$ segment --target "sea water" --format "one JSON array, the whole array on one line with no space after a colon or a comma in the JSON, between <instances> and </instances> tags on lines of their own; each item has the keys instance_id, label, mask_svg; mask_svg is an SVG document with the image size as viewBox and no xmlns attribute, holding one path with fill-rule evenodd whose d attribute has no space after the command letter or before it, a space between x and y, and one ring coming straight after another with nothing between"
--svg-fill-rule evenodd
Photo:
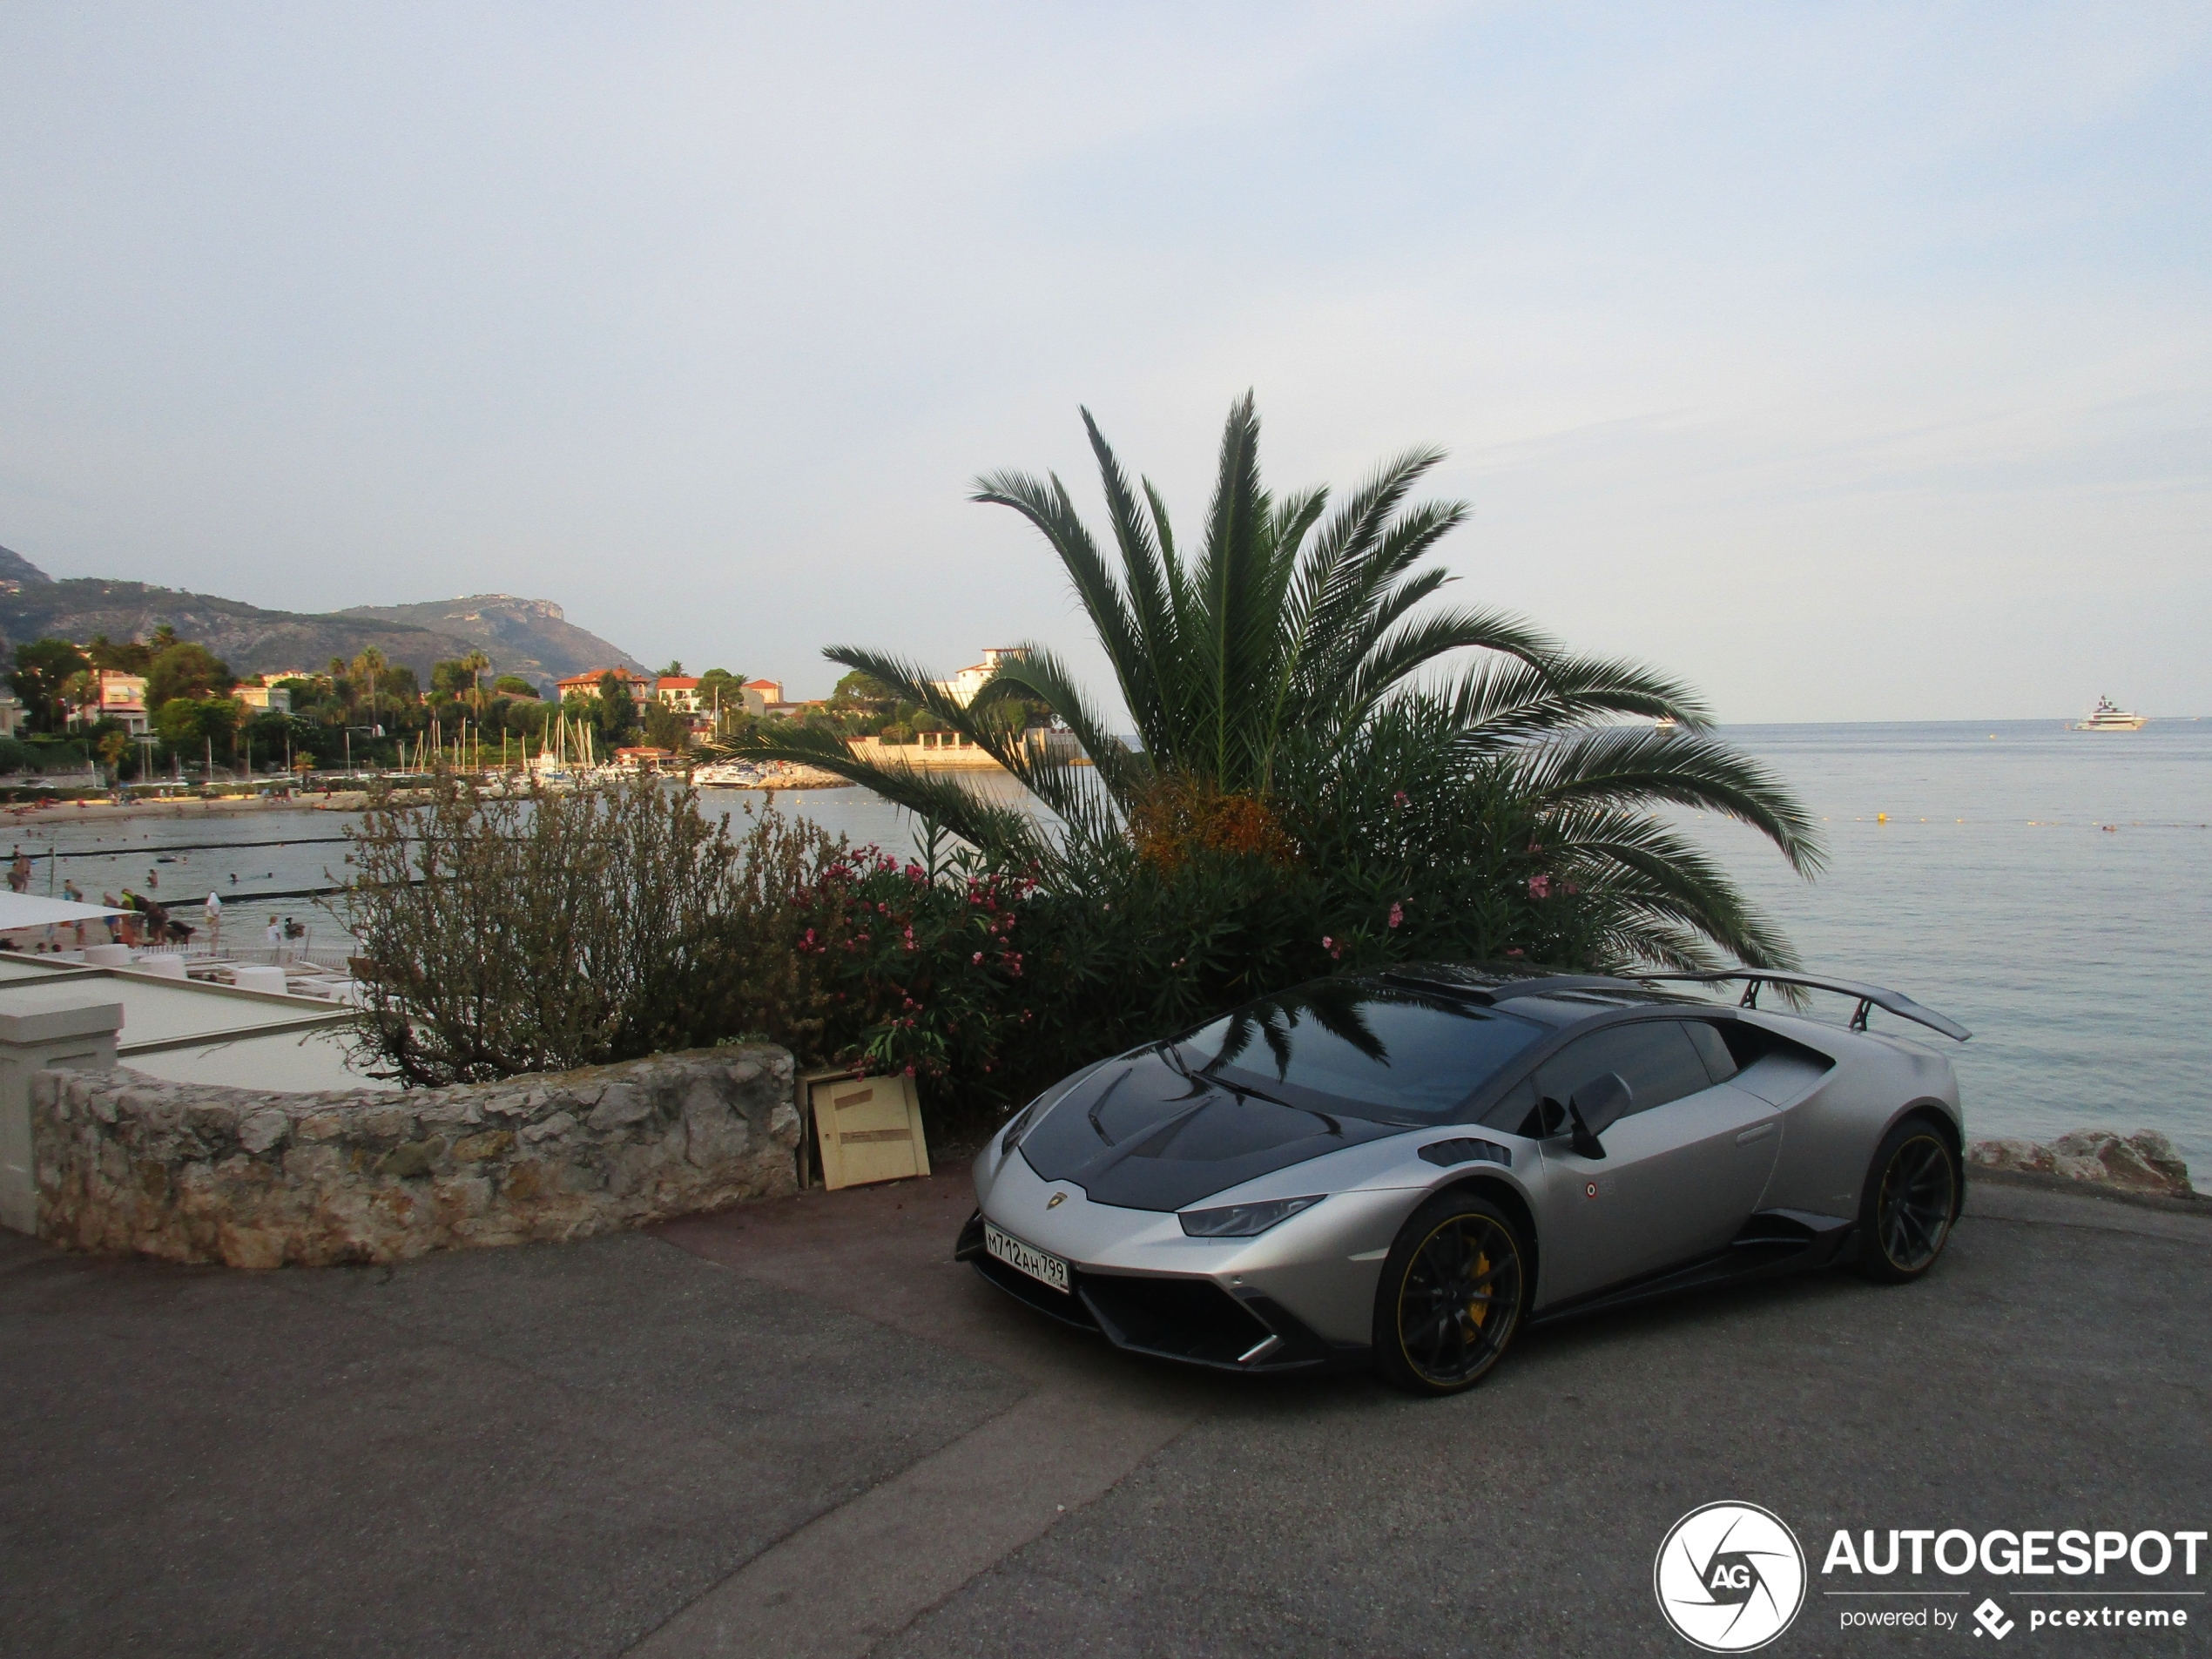
<instances>
[{"instance_id":1,"label":"sea water","mask_svg":"<svg viewBox=\"0 0 2212 1659\"><path fill-rule=\"evenodd\" d=\"M1919 1034L1954 1061L1973 1135L2048 1137L2080 1127L2165 1131L2198 1175L2212 1178L2212 720L2156 720L2137 732L2075 732L2055 721L1729 727L1720 735L1775 770L1820 820L1829 859L1817 880L1802 882L1749 830L1707 824L1699 830L1756 902L1781 925L1809 968L1893 988L1959 1021L1975 1033L1963 1046ZM1915 1035L1915 1028L1876 1013L1875 1028Z\"/></svg>"},{"instance_id":2,"label":"sea water","mask_svg":"<svg viewBox=\"0 0 2212 1659\"><path fill-rule=\"evenodd\" d=\"M1791 940L1809 969L1892 988L1960 1022L1975 1034L1960 1046L1877 1013L1873 1024L1947 1052L1959 1070L1972 1134L2047 1138L2078 1127L2162 1130L2200 1175L2212 1170L2212 721L2156 720L2138 732L2074 733L2056 721L1729 726L1720 735L1773 770L1817 819L1828 859L1817 880L1803 881L1751 831L1706 818L1694 830ZM270 914L294 915L333 940L341 933L313 900L256 900L258 894L325 886L346 880L345 846L331 841L353 818L314 810L71 823L62 808L0 829L36 858L33 893L72 875L92 900L126 885L190 911L210 888L223 894L231 916L258 928ZM865 791L780 791L774 803L854 840L906 854L914 845L912 820ZM759 791L704 790L701 802L741 831L765 799ZM975 783L1016 799L1011 780L986 774ZM47 862L48 847L99 855ZM180 842L221 845L164 853Z\"/></svg>"}]
</instances>

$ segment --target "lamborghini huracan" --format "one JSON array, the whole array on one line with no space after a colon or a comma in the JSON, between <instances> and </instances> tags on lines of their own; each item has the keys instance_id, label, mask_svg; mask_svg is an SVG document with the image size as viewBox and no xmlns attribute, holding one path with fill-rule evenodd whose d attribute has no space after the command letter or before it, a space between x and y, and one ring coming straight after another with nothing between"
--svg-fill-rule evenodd
<instances>
[{"instance_id":1,"label":"lamborghini huracan","mask_svg":"<svg viewBox=\"0 0 2212 1659\"><path fill-rule=\"evenodd\" d=\"M1253 1002L1192 1032L1098 1062L1047 1089L990 1138L974 1165L978 1204L955 1252L1017 1300L1132 1352L1252 1374L1364 1364L1416 1393L1455 1393L1488 1373L1523 1326L1707 1285L1844 1264L1892 1284L1921 1278L1941 1255L1963 1201L1964 1124L1953 1069L1945 1056L1898 1033L1895 1021L1965 1042L1966 1028L1898 993L1848 981L1762 970L1610 977L1537 976L1436 964L1327 979ZM1836 992L1856 1003L1846 1024L1757 1004L1768 987L1784 998ZM1705 995L1722 981L1743 983L1733 1003Z\"/></svg>"}]
</instances>

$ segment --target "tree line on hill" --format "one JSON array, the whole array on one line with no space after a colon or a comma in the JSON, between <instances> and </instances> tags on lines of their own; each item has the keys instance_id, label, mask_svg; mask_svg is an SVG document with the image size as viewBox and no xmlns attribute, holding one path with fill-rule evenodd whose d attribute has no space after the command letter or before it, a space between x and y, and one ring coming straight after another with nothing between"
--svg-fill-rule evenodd
<instances>
[{"instance_id":1,"label":"tree line on hill","mask_svg":"<svg viewBox=\"0 0 2212 1659\"><path fill-rule=\"evenodd\" d=\"M591 691L572 690L557 702L523 676L500 672L482 650L434 664L427 691L409 666L390 661L374 646L311 673L259 678L255 683L287 692L289 710L252 706L239 693L242 682L212 650L163 624L143 640L42 638L17 647L6 678L24 710L23 732L0 741L0 773L52 772L101 765L116 782L217 769L248 773L405 765L428 754L512 765L550 739L555 719L567 720L571 745L586 732L601 754L642 744L678 754L795 725L835 738L876 737L893 744L913 743L920 732L951 729L927 709L864 672L847 672L824 702L756 713L747 708L742 676L718 667L698 677L695 711L633 691L631 683L609 670ZM142 678L145 731L142 737L101 698L103 672ZM1009 728L1043 718L1042 707L1007 701L991 717ZM672 661L658 678L682 678L683 664Z\"/></svg>"},{"instance_id":2,"label":"tree line on hill","mask_svg":"<svg viewBox=\"0 0 2212 1659\"><path fill-rule=\"evenodd\" d=\"M686 750L695 736L685 714L649 698L641 702L617 675L604 673L596 691L573 691L556 704L521 675L498 673L482 651L434 664L427 691L408 665L391 662L374 646L311 673L262 677L254 683L286 692L289 710L249 706L238 678L210 649L164 624L143 640L44 638L17 647L5 678L23 708L23 732L0 741L0 772L72 771L98 761L117 781L216 767L246 773L405 765L432 754L490 764L519 763L563 717L589 731L603 752L640 742ZM100 695L103 671L141 678L146 731L142 738ZM723 693L738 718L744 711L740 678L718 668L701 678L702 691Z\"/></svg>"}]
</instances>

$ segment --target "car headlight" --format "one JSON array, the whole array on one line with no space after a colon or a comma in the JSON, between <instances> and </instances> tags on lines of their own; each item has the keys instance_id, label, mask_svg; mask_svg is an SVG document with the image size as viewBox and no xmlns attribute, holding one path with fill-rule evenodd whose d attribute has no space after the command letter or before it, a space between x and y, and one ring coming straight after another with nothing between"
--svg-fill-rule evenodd
<instances>
[{"instance_id":1,"label":"car headlight","mask_svg":"<svg viewBox=\"0 0 2212 1659\"><path fill-rule=\"evenodd\" d=\"M1185 1235L1196 1238L1246 1238L1261 1234L1285 1220L1321 1202L1325 1194L1181 1212L1179 1218Z\"/></svg>"}]
</instances>

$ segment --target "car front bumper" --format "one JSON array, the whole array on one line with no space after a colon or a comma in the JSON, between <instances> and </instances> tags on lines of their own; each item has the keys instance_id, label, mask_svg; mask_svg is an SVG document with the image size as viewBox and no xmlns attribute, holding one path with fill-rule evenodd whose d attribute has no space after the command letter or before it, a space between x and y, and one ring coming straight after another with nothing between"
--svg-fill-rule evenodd
<instances>
[{"instance_id":1,"label":"car front bumper","mask_svg":"<svg viewBox=\"0 0 2212 1659\"><path fill-rule=\"evenodd\" d=\"M1374 1289L1381 1262L1414 1194L1393 1191L1341 1192L1252 1239L1192 1238L1184 1233L1177 1214L1094 1204L1073 1184L1042 1181L1017 1150L1000 1163L988 1151L977 1166L980 1207L963 1230L955 1254L1015 1299L1065 1323L1097 1332L1119 1347L1189 1364L1244 1372L1299 1371L1364 1363L1371 1337ZM989 1255L983 1242L986 1220L1019 1240L1069 1264L1070 1289L1062 1291Z\"/></svg>"}]
</instances>

